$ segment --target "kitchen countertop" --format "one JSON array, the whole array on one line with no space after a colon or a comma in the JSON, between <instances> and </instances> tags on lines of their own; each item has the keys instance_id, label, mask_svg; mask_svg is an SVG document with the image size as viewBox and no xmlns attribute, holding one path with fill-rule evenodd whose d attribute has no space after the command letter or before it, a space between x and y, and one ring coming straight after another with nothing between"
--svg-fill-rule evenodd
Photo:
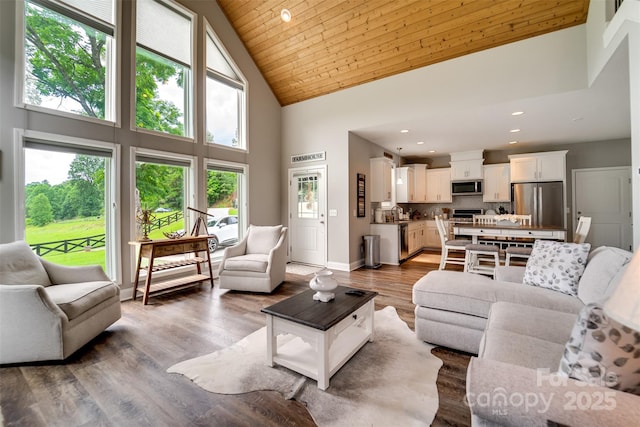
<instances>
[{"instance_id":1,"label":"kitchen countertop","mask_svg":"<svg viewBox=\"0 0 640 427\"><path fill-rule=\"evenodd\" d=\"M435 221L435 219L427 218L420 218L422 219L404 220L403 220L388 222L379 223L375 222L371 222L370 225L395 225L411 223L415 222L428 221Z\"/></svg>"}]
</instances>

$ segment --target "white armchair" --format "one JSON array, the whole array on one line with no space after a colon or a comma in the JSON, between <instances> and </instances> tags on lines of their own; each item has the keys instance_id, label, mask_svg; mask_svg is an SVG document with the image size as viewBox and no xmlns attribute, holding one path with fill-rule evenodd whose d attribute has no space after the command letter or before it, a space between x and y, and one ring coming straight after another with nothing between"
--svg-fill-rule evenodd
<instances>
[{"instance_id":1,"label":"white armchair","mask_svg":"<svg viewBox=\"0 0 640 427\"><path fill-rule=\"evenodd\" d=\"M286 240L288 228L281 225L273 226L257 226L251 225L245 237L236 245L226 248L218 271L220 288L243 291L271 293L285 279L286 261Z\"/></svg>"},{"instance_id":2,"label":"white armchair","mask_svg":"<svg viewBox=\"0 0 640 427\"><path fill-rule=\"evenodd\" d=\"M120 288L108 278L100 266L67 267L54 264L37 257L26 242L19 241L0 245L0 364L65 359L121 317Z\"/></svg>"}]
</instances>

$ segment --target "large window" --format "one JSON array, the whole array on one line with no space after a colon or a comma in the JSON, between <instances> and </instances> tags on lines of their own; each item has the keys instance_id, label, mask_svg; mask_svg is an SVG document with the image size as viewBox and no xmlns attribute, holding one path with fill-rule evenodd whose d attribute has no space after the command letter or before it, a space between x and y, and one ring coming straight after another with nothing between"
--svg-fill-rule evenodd
<instances>
[{"instance_id":1,"label":"large window","mask_svg":"<svg viewBox=\"0 0 640 427\"><path fill-rule=\"evenodd\" d=\"M244 149L246 147L244 135L245 112L245 83L240 74L225 54L210 28L207 27L206 43L206 142L219 145Z\"/></svg>"},{"instance_id":2,"label":"large window","mask_svg":"<svg viewBox=\"0 0 640 427\"><path fill-rule=\"evenodd\" d=\"M76 0L57 1L51 0L26 0L24 4L24 21L22 22L24 31L24 78L22 86L22 101L26 104L93 118L115 121L115 39L115 0L80 1Z\"/></svg>"},{"instance_id":3,"label":"large window","mask_svg":"<svg viewBox=\"0 0 640 427\"><path fill-rule=\"evenodd\" d=\"M40 257L64 265L81 265L100 264L110 277L115 279L117 275L115 258L117 245L115 190L116 186L116 147L111 144L88 141L72 142L67 138L27 132L22 141L24 164L24 190L25 240Z\"/></svg>"},{"instance_id":4,"label":"large window","mask_svg":"<svg viewBox=\"0 0 640 427\"><path fill-rule=\"evenodd\" d=\"M135 154L135 195L134 206L136 229L136 238L140 239L146 231L149 238L156 239L165 238L165 233L180 231L190 234L190 223L187 210L187 206L193 206L193 186L192 159L173 154L142 150L138 149ZM143 211L146 211L146 218L149 222L145 231L142 221Z\"/></svg>"},{"instance_id":5,"label":"large window","mask_svg":"<svg viewBox=\"0 0 640 427\"><path fill-rule=\"evenodd\" d=\"M221 257L225 247L236 243L243 237L246 226L246 166L237 164L209 160L206 164L207 181L207 230L210 237L209 247L213 257Z\"/></svg>"},{"instance_id":6,"label":"large window","mask_svg":"<svg viewBox=\"0 0 640 427\"><path fill-rule=\"evenodd\" d=\"M136 127L181 136L192 137L192 104L192 98L193 14L173 2L157 0L136 0L136 96L135 123Z\"/></svg>"}]
</instances>

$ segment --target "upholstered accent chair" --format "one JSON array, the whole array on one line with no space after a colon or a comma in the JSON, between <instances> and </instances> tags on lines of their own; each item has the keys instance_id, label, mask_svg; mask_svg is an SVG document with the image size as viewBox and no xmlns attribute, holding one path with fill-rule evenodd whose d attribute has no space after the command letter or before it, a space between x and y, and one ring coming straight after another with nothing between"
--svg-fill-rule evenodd
<instances>
[{"instance_id":1,"label":"upholstered accent chair","mask_svg":"<svg viewBox=\"0 0 640 427\"><path fill-rule=\"evenodd\" d=\"M219 288L243 291L271 293L285 278L287 251L286 239L288 228L281 225L273 226L260 226L250 225L245 237L236 245L226 248L219 269Z\"/></svg>"},{"instance_id":2,"label":"upholstered accent chair","mask_svg":"<svg viewBox=\"0 0 640 427\"><path fill-rule=\"evenodd\" d=\"M121 317L120 288L108 278L100 266L66 267L49 262L35 255L27 243L22 240L6 244L0 244L0 364L54 360L63 360L90 341Z\"/></svg>"}]
</instances>

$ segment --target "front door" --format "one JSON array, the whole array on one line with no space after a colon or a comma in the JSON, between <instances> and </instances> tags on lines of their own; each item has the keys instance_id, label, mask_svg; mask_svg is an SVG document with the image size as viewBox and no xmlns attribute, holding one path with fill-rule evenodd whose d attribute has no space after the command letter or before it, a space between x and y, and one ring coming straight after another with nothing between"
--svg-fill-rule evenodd
<instances>
[{"instance_id":1,"label":"front door","mask_svg":"<svg viewBox=\"0 0 640 427\"><path fill-rule=\"evenodd\" d=\"M614 167L610 168L578 169L573 171L573 193L574 197L573 216L573 223L575 228L580 216L592 217L591 226L586 241L592 244L594 248L602 245L617 247L628 250L632 250L631 202L631 171L629 167Z\"/></svg>"},{"instance_id":2,"label":"front door","mask_svg":"<svg viewBox=\"0 0 640 427\"><path fill-rule=\"evenodd\" d=\"M290 169L289 173L290 195L289 200L290 240L290 261L321 266L326 266L326 166L312 168Z\"/></svg>"}]
</instances>

